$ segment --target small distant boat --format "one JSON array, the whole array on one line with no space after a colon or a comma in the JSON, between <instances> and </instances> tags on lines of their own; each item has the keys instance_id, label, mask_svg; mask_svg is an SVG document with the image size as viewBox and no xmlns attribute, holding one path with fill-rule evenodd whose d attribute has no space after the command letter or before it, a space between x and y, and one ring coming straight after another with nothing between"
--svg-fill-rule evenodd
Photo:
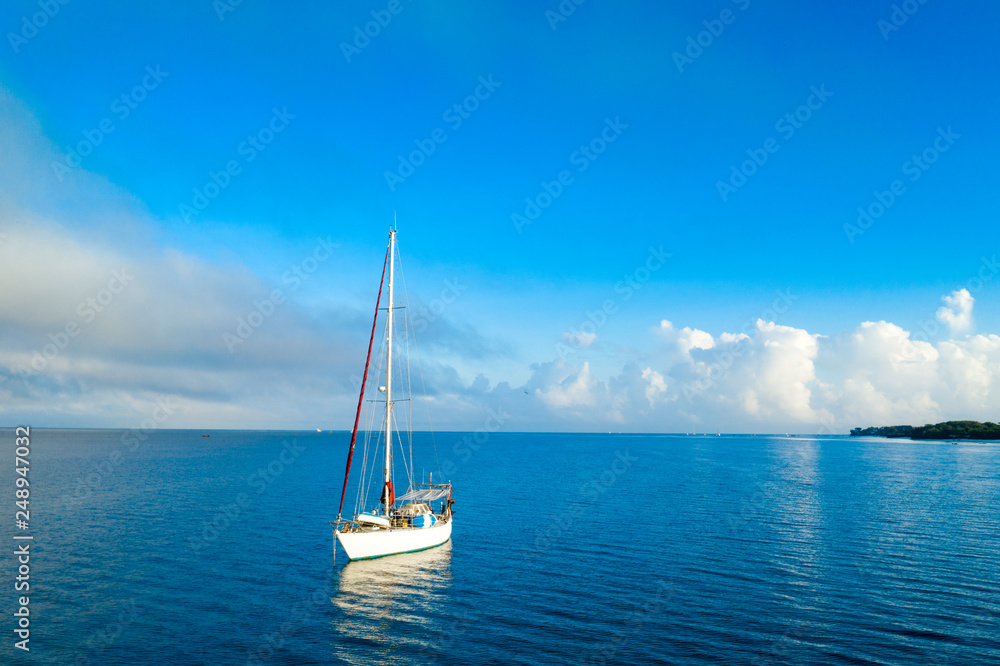
<instances>
[{"instance_id":1,"label":"small distant boat","mask_svg":"<svg viewBox=\"0 0 1000 666\"><path fill-rule=\"evenodd\" d=\"M352 432L343 489L336 522L331 522L336 540L340 543L350 560L368 559L435 548L449 541L452 533L452 487L450 483L433 484L433 473L428 484L413 484L412 432L409 439L409 452L404 445L402 434L392 426L396 423L395 402L409 403L409 395L396 401L392 392L396 384L409 390L408 363L393 359L396 341L394 295L396 252L396 232L394 228L389 234L389 241L382 276L388 271L388 306L380 309L382 286L381 282L379 292L354 427ZM375 389L385 398L378 397L368 402L384 402L384 412L381 416L381 432L366 431L361 476L355 515L352 520L343 520L343 508L369 372L371 354L380 312L385 312L384 366L376 371ZM410 482L408 491L398 498L395 494L393 480L393 449L398 447ZM404 326L399 343L405 343L406 332L413 329ZM369 501L374 508L361 511L365 501ZM383 451L383 460L377 460L379 448ZM408 423L410 419L400 419L400 423ZM373 490L379 494L372 497L369 493Z\"/></svg>"},{"instance_id":2,"label":"small distant boat","mask_svg":"<svg viewBox=\"0 0 1000 666\"><path fill-rule=\"evenodd\" d=\"M321 429L317 429L315 430L319 433L322 433L322 430Z\"/></svg>"},{"instance_id":3,"label":"small distant boat","mask_svg":"<svg viewBox=\"0 0 1000 666\"><path fill-rule=\"evenodd\" d=\"M208 434L203 434L200 436L205 437L209 437L212 435Z\"/></svg>"}]
</instances>

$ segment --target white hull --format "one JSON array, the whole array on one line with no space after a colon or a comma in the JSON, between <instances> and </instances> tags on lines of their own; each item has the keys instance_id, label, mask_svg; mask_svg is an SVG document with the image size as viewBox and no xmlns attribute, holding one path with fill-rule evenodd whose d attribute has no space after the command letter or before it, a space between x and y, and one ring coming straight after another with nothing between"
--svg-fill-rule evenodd
<instances>
[{"instance_id":1,"label":"white hull","mask_svg":"<svg viewBox=\"0 0 1000 666\"><path fill-rule=\"evenodd\" d=\"M420 529L411 528L377 529L358 532L342 532L334 530L337 538L350 560L370 559L390 555L424 550L442 545L450 539L452 530L452 521L438 523L431 527Z\"/></svg>"}]
</instances>

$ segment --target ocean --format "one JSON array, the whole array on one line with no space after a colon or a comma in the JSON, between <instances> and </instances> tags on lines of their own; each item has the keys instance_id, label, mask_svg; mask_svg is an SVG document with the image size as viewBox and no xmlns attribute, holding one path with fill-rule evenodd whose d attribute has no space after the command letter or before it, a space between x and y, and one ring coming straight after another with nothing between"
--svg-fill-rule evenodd
<instances>
[{"instance_id":1,"label":"ocean","mask_svg":"<svg viewBox=\"0 0 1000 666\"><path fill-rule=\"evenodd\" d=\"M0 479L5 497L1 657L4 664L950 664L1000 664L1000 445L834 437L459 433L415 434L417 475L443 467L456 487L453 541L439 549L350 564L341 551L334 564L330 521L336 517L349 434L337 432L157 431L142 439L121 431L35 429L31 431L29 528L15 528L14 430L4 429L6 460ZM15 535L30 535L30 653L15 648L17 618Z\"/></svg>"}]
</instances>

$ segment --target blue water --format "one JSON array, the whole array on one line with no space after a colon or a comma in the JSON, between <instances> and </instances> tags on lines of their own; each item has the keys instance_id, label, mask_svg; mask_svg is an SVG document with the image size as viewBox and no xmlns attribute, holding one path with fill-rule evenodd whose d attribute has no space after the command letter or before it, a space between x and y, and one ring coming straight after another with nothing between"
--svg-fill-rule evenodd
<instances>
[{"instance_id":1,"label":"blue water","mask_svg":"<svg viewBox=\"0 0 1000 666\"><path fill-rule=\"evenodd\" d=\"M234 432L155 431L144 443L122 445L120 431L34 430L31 455L32 613L31 653L13 650L13 500L0 520L4 546L0 659L4 663L65 664L993 664L1000 663L1000 446L879 439L515 434L480 434L476 451L451 432L435 436L439 461L451 465L457 503L453 542L439 549L367 562L332 561L330 519L335 517L347 441L346 434ZM0 495L13 496L13 431L3 430L7 463L0 474ZM417 471L436 466L428 435L416 437ZM281 472L264 480L255 474L269 466Z\"/></svg>"}]
</instances>

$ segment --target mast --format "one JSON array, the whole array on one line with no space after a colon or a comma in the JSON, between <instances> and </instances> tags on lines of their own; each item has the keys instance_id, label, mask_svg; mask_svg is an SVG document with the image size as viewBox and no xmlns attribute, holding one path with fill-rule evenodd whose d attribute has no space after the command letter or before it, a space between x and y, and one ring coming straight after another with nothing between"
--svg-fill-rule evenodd
<instances>
[{"instance_id":1,"label":"mast","mask_svg":"<svg viewBox=\"0 0 1000 666\"><path fill-rule=\"evenodd\" d=\"M385 430L386 435L385 448L385 466L384 470L385 482L383 489L385 500L385 516L390 517L390 496L389 489L391 482L391 451L393 443L392 424L392 409L393 405L391 393L392 387L392 369L393 327L394 317L393 313L394 293L395 229L391 229L389 243L389 270L387 324L387 359L386 363L387 371L386 385Z\"/></svg>"},{"instance_id":2,"label":"mast","mask_svg":"<svg viewBox=\"0 0 1000 666\"><path fill-rule=\"evenodd\" d=\"M389 248L387 248L386 256L383 268L372 327L361 386L355 420L351 436L349 452L346 465L344 483L338 513L338 524L341 519L351 465L357 437L359 424L370 363L374 338L376 331L379 306L384 284L385 272L385 267L389 259Z\"/></svg>"}]
</instances>

